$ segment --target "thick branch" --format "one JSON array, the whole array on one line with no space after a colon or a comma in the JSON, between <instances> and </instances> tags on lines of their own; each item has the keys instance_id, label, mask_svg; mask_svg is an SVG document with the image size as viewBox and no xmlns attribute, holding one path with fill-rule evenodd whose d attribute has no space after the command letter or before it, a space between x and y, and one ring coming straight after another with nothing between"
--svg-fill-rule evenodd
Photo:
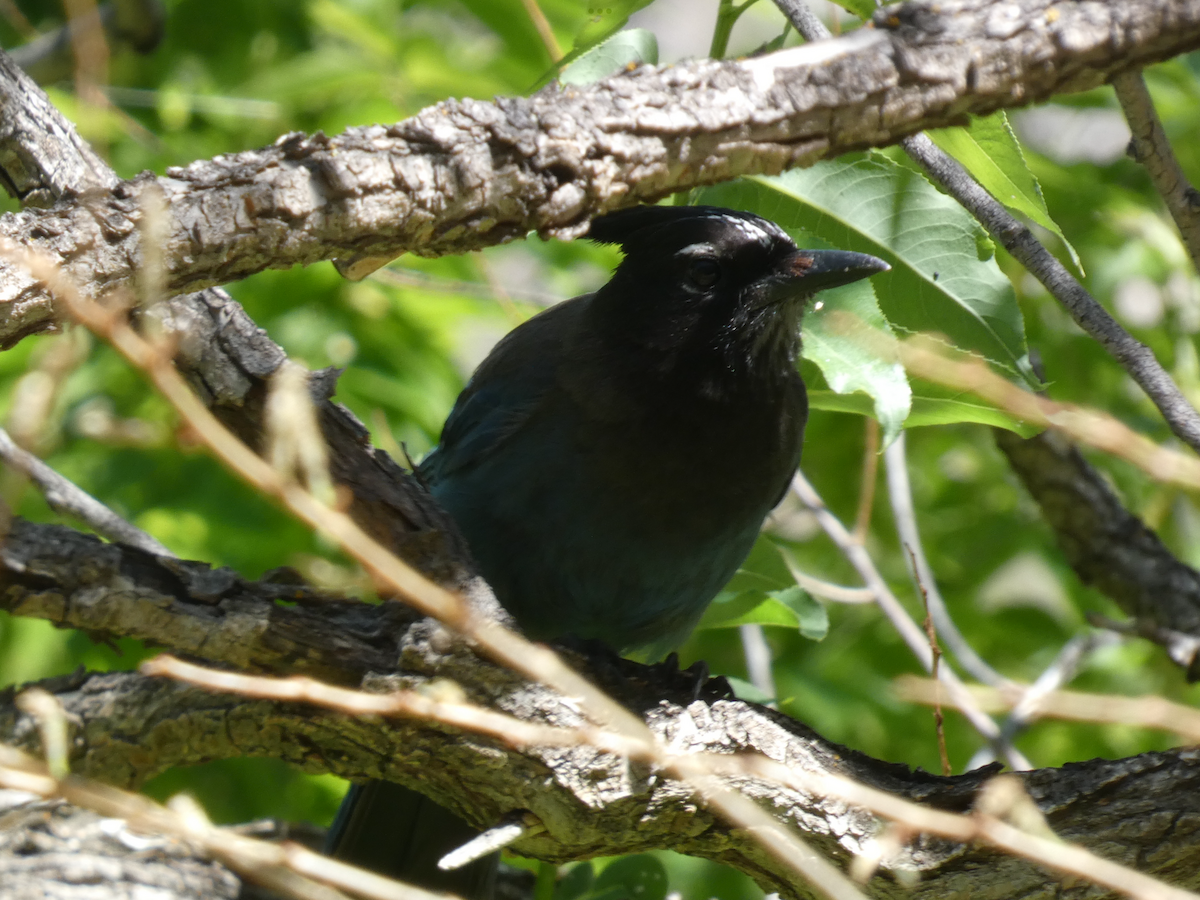
<instances>
[{"instance_id":1,"label":"thick branch","mask_svg":"<svg viewBox=\"0 0 1200 900\"><path fill-rule=\"evenodd\" d=\"M530 98L446 101L392 127L352 128L338 137L287 135L270 148L197 162L157 180L167 196L173 220L167 243L171 291L181 292L242 278L259 270L339 258L344 271L356 277L403 252L434 254L471 250L536 231L545 235L576 236L598 211L745 174L772 173L857 149L890 143L916 131L1102 83L1113 75L1200 46L1200 0L1144 0L1136 4L966 1L953 7L930 0L882 10L869 27L849 36L743 61L700 60L670 67L647 67L583 88L550 87ZM91 292L131 282L138 258L139 193L154 179L146 176L118 187L111 196L7 217L0 234L59 255L71 276ZM8 343L52 323L53 314L39 285L9 267L0 272L0 341Z\"/></svg>"},{"instance_id":2,"label":"thick branch","mask_svg":"<svg viewBox=\"0 0 1200 900\"><path fill-rule=\"evenodd\" d=\"M345 408L329 400L334 388L333 372L314 380L315 401L331 459L331 475L348 493L352 516L371 534L438 582L482 596L486 589L473 575L464 545L447 518L407 472L369 444L365 427ZM178 347L176 363L200 395L228 427L253 447L261 446L267 381L287 356L223 289L208 289L161 302L148 312ZM44 92L0 52L0 176L9 192L27 204L49 205L58 199L96 192L118 184L117 176L77 136L72 125L50 104Z\"/></svg>"},{"instance_id":3,"label":"thick branch","mask_svg":"<svg viewBox=\"0 0 1200 900\"><path fill-rule=\"evenodd\" d=\"M1176 558L1141 520L1127 511L1099 473L1088 464L1078 449L1062 436L1049 431L1026 440L1010 432L994 429L996 442L1050 524L1067 559L1082 581L1099 589L1138 622L1138 632L1165 645L1176 662L1185 667L1194 681L1200 674L1200 573Z\"/></svg>"},{"instance_id":4,"label":"thick branch","mask_svg":"<svg viewBox=\"0 0 1200 900\"><path fill-rule=\"evenodd\" d=\"M683 787L591 749L558 747L520 751L422 721L396 720L384 726L306 707L218 695L169 682L124 673L73 677L51 682L76 726L72 770L119 785L135 785L168 767L252 754L284 759L310 771L331 771L347 777L384 777L416 787L480 825L490 825L512 810L530 809L549 832L521 843L520 852L556 861L665 847L726 862L746 870L767 888L802 897L807 891L748 835L731 830L694 802ZM341 683L354 683L369 666L388 671L398 658L402 677L369 677L378 689L451 677L471 699L526 719L570 727L581 720L575 704L475 656L428 619L409 624L394 603L377 608L324 597L271 582L250 583L196 563L173 563L60 528L19 523L3 555L5 602L17 610L76 627L100 627L106 634L135 636L241 667L313 673ZM836 772L939 808L966 810L986 772L945 779L879 761L826 742L793 719L728 697L720 681L708 682L698 700L692 676L603 656L582 660L598 682L645 718L675 752L759 752L804 772ZM1029 787L1059 833L1170 880L1200 884L1200 852L1185 829L1167 825L1200 814L1200 761L1191 750L1028 773ZM922 871L919 897L1000 885L1049 896L1043 873L1029 864L988 851L922 839L898 863ZM751 779L739 779L739 786L843 861L873 836L878 823L867 813ZM14 710L10 693L0 705L0 740L36 744L34 727ZM886 875L871 882L873 894L897 897L902 889ZM282 594L300 602L282 608L274 600Z\"/></svg>"},{"instance_id":5,"label":"thick branch","mask_svg":"<svg viewBox=\"0 0 1200 900\"><path fill-rule=\"evenodd\" d=\"M358 684L367 672L391 670L397 658L397 637L417 616L398 602L373 605L322 594L283 574L249 583L227 568L214 569L206 564L150 555L132 547L106 543L63 526L35 524L16 519L0 550L0 607L13 614L49 620L55 624L95 634L132 637L180 654L214 660L251 671L304 674L337 684Z\"/></svg>"},{"instance_id":6,"label":"thick branch","mask_svg":"<svg viewBox=\"0 0 1200 900\"><path fill-rule=\"evenodd\" d=\"M6 900L77 900L85 890L91 898L109 897L113 900L152 897L162 900L249 900L239 880L222 865L201 858L183 842L169 838L148 836L114 828L114 823L94 813L55 802L35 804L8 815L0 832L0 880ZM7 811L0 805L0 816Z\"/></svg>"},{"instance_id":7,"label":"thick branch","mask_svg":"<svg viewBox=\"0 0 1200 900\"><path fill-rule=\"evenodd\" d=\"M530 810L548 830L519 844L519 852L555 862L665 847L735 865L755 877L762 886L796 898L810 894L748 835L731 829L699 806L682 786L589 748L545 748L520 751L414 720L394 720L386 727L305 707L228 697L127 673L113 673L53 685L75 726L73 770L120 785L134 785L169 766L246 755L279 757L311 771L331 771L349 777L384 777L418 788L480 825L491 825L513 810ZM1189 829L1174 826L1200 815L1200 762L1192 750L1028 772L1025 782L1059 835L1098 848L1107 856L1188 886L1197 883L1198 851ZM939 808L964 810L987 774L979 772L947 779L880 762L827 743L783 716L706 691L698 701L680 680L622 663L622 672L604 670L598 675L628 702L674 750L723 753L762 752L800 772L841 774ZM901 855L899 865L919 870L923 878L912 895L883 873L868 888L878 897L992 894L1002 884L1008 896L1061 896L1063 889L1032 864L987 850L921 838ZM405 639L403 683L418 684L431 674L450 675L475 699L530 719L571 726L579 716L570 704L452 647L436 626L416 625ZM876 835L878 821L864 812L751 778L738 778L738 787L843 862ZM33 727L7 707L0 709L0 736L34 744ZM1079 883L1068 895L1095 890Z\"/></svg>"}]
</instances>

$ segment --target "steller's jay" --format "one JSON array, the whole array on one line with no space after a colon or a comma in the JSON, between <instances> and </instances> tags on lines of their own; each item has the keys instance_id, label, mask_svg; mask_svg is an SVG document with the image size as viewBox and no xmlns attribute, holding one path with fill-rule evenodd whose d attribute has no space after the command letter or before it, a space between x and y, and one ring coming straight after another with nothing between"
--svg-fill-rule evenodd
<instances>
[{"instance_id":1,"label":"steller's jay","mask_svg":"<svg viewBox=\"0 0 1200 900\"><path fill-rule=\"evenodd\" d=\"M446 421L439 446L418 467L422 479L462 530L481 573L531 638L579 637L656 657L684 640L708 604L745 559L768 513L780 501L799 462L807 409L806 390L796 368L802 311L816 292L885 271L887 264L867 254L830 250L801 250L780 227L753 214L710 207L654 206L621 210L593 221L588 237L621 246L625 257L606 286L543 311L507 335L477 369ZM433 877L436 859L471 836L466 830L438 848L428 845L442 829L430 819L450 815L408 789L377 780L350 790L328 841L337 857L395 876L477 896L486 895L487 866L451 881Z\"/></svg>"}]
</instances>

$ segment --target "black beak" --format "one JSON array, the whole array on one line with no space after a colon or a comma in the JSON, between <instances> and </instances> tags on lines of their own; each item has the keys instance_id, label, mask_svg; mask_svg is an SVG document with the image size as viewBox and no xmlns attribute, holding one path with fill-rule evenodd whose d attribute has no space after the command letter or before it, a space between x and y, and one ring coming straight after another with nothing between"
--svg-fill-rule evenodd
<instances>
[{"instance_id":1,"label":"black beak","mask_svg":"<svg viewBox=\"0 0 1200 900\"><path fill-rule=\"evenodd\" d=\"M850 283L891 269L887 263L871 255L849 251L831 250L799 250L783 260L768 279L768 302L778 302L795 298L808 297L819 291Z\"/></svg>"}]
</instances>

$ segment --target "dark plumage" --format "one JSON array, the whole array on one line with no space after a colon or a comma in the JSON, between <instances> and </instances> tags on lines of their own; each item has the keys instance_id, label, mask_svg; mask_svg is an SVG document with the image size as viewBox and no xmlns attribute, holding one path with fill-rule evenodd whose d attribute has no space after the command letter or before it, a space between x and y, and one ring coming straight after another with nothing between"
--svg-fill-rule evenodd
<instances>
[{"instance_id":1,"label":"dark plumage","mask_svg":"<svg viewBox=\"0 0 1200 900\"><path fill-rule=\"evenodd\" d=\"M621 651L638 650L654 657L682 641L749 552L765 517L782 496L798 464L807 412L806 390L796 370L800 319L807 300L818 291L887 269L882 261L856 252L800 250L780 227L748 213L705 207L637 207L596 219L589 237L621 245L625 258L605 287L537 314L502 340L478 368L446 422L439 447L420 465L421 476L461 529L484 577L531 638L594 637ZM387 819L343 809L339 822L358 816L358 826L334 831L340 857L360 860L350 833L368 834L378 847ZM379 801L375 784L351 796ZM366 860L397 872L373 849Z\"/></svg>"},{"instance_id":2,"label":"dark plumage","mask_svg":"<svg viewBox=\"0 0 1200 900\"><path fill-rule=\"evenodd\" d=\"M434 495L453 516L498 598L533 638L596 637L619 651L647 647L651 655L680 643L747 554L765 517L780 498L798 464L807 410L806 391L795 367L804 299L823 287L863 277L884 267L872 257L835 251L800 251L782 229L754 215L704 207L639 207L596 220L589 236L622 245L626 257L606 286L543 312L509 334L480 365L446 422L440 445L419 468Z\"/></svg>"}]
</instances>

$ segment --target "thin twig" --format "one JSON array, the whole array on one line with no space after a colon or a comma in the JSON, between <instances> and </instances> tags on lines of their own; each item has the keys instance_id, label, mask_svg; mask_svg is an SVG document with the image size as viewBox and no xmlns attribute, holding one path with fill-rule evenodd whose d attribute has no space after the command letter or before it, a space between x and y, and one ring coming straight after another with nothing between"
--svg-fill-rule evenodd
<instances>
[{"instance_id":1,"label":"thin twig","mask_svg":"<svg viewBox=\"0 0 1200 900\"><path fill-rule=\"evenodd\" d=\"M787 568L799 587L811 594L835 602L849 604L875 603L875 594L871 589L864 587L850 587L826 581L807 574L800 569L793 555L788 551L782 547L778 548Z\"/></svg>"},{"instance_id":2,"label":"thin twig","mask_svg":"<svg viewBox=\"0 0 1200 900\"><path fill-rule=\"evenodd\" d=\"M544 13L541 9L536 0L521 0L527 14L534 25L552 61L556 63L563 58L564 54Z\"/></svg>"},{"instance_id":3,"label":"thin twig","mask_svg":"<svg viewBox=\"0 0 1200 900\"><path fill-rule=\"evenodd\" d=\"M1012 741L1033 722L1041 698L1070 682L1093 649L1102 642L1114 642L1118 640L1115 635L1099 631L1091 631L1073 638L1065 644L1053 661L1030 686L1018 691L1021 699L1013 706L1011 714L1001 723L1001 730L1008 740ZM984 747L977 751L968 764L967 771L987 764L993 760L989 748ZM993 686L1010 694L1014 686L1012 682Z\"/></svg>"},{"instance_id":4,"label":"thin twig","mask_svg":"<svg viewBox=\"0 0 1200 900\"><path fill-rule=\"evenodd\" d=\"M110 310L85 297L53 261L30 249L5 241L0 251L9 260L24 267L61 301L71 316L115 347L132 364L143 372L194 432L223 463L261 493L282 503L292 514L332 539L389 591L394 592L424 614L435 617L468 639L483 653L512 670L574 699L589 718L623 736L654 741L646 724L570 668L550 649L533 643L472 609L462 597L437 585L375 541L349 517L326 506L298 484L285 479L221 424L196 396L170 361L172 356L135 333L119 310ZM663 768L689 784L713 810L737 826L753 830L766 849L829 900L864 900L863 895L843 873L809 847L804 839L737 792L715 782L708 770L687 759L677 759Z\"/></svg>"},{"instance_id":5,"label":"thin twig","mask_svg":"<svg viewBox=\"0 0 1200 900\"><path fill-rule=\"evenodd\" d=\"M1173 151L1157 113L1141 71L1130 71L1115 76L1111 82L1130 128L1132 137L1129 146L1129 154L1144 167L1175 221L1195 267L1200 270L1200 194L1189 182Z\"/></svg>"},{"instance_id":6,"label":"thin twig","mask_svg":"<svg viewBox=\"0 0 1200 900\"><path fill-rule=\"evenodd\" d=\"M902 140L902 148L922 167L932 180L969 211L1047 290L1069 313L1078 325L1110 353L1143 390L1160 411L1172 432L1195 451L1200 452L1200 414L1188 401L1148 347L1133 338L1005 207L988 193L959 163L939 148L925 134L916 134ZM812 41L829 37L831 32L808 10L804 0L775 0L776 4L805 38Z\"/></svg>"},{"instance_id":7,"label":"thin twig","mask_svg":"<svg viewBox=\"0 0 1200 900\"><path fill-rule=\"evenodd\" d=\"M898 342L880 334L878 339L881 347L890 344L907 370L923 379L974 393L1022 421L1043 428L1053 428L1078 441L1124 459L1141 469L1154 479L1193 491L1200 490L1200 460L1154 443L1110 415L1066 403L1053 401L1023 389L997 374L978 358L952 358L946 354L944 345L921 336Z\"/></svg>"},{"instance_id":8,"label":"thin twig","mask_svg":"<svg viewBox=\"0 0 1200 900\"><path fill-rule=\"evenodd\" d=\"M933 658L924 634L893 594L876 568L865 548L856 544L844 526L830 510L802 473L798 471L792 482L792 490L803 503L814 512L826 533L859 573L865 584L873 593L879 606L926 671L932 671ZM969 695L960 679L948 665L940 668L940 681L946 685L951 700L975 728L1015 770L1024 770L1033 767L1010 743L1004 741L998 725L978 708Z\"/></svg>"},{"instance_id":9,"label":"thin twig","mask_svg":"<svg viewBox=\"0 0 1200 900\"><path fill-rule=\"evenodd\" d=\"M491 300L499 300L504 307L498 291L500 285L490 279L486 282L480 282L445 278L416 270L393 265L384 267L372 272L369 278L393 286L418 288L424 290L459 294ZM509 300L530 303L540 307L548 307L562 301L565 297L537 290L505 286L503 292ZM477 265L483 274L487 275L488 270L481 254Z\"/></svg>"},{"instance_id":10,"label":"thin twig","mask_svg":"<svg viewBox=\"0 0 1200 900\"><path fill-rule=\"evenodd\" d=\"M832 34L802 0L775 0L776 5L806 41L814 41L824 39L832 36Z\"/></svg>"},{"instance_id":11,"label":"thin twig","mask_svg":"<svg viewBox=\"0 0 1200 900\"><path fill-rule=\"evenodd\" d=\"M42 492L51 508L58 513L75 517L109 540L130 545L157 556L174 557L172 552L148 534L125 520L32 454L18 447L5 430L0 427L0 460L25 474Z\"/></svg>"},{"instance_id":12,"label":"thin twig","mask_svg":"<svg viewBox=\"0 0 1200 900\"><path fill-rule=\"evenodd\" d=\"M1094 723L1129 725L1174 733L1189 743L1200 743L1200 711L1156 696L1127 697L1060 690L1040 692L1030 702L1027 695L1034 689L1016 690L971 685L966 688L979 705L990 711L1023 709L1027 719L1051 718ZM926 704L936 702L936 686L931 679L905 674L895 680L895 691L901 699Z\"/></svg>"},{"instance_id":13,"label":"thin twig","mask_svg":"<svg viewBox=\"0 0 1200 900\"><path fill-rule=\"evenodd\" d=\"M937 629L930 611L929 598L924 585L918 576L917 586L921 595L925 614L923 625L932 655L932 667L931 674L937 695L934 705L934 718L936 735L943 776L950 776L952 772L946 745L942 705L940 675L940 666L942 654L938 640ZM913 553L912 548L907 548L911 557ZM916 570L915 558L913 560L913 570Z\"/></svg>"},{"instance_id":14,"label":"thin twig","mask_svg":"<svg viewBox=\"0 0 1200 900\"><path fill-rule=\"evenodd\" d=\"M908 473L906 450L906 436L903 431L884 452L890 503L896 528L901 544L907 549L910 574L925 600L939 634L967 674L984 683L998 686L1007 680L998 673L977 654L957 627L937 586L936 578L925 554L919 532Z\"/></svg>"},{"instance_id":15,"label":"thin twig","mask_svg":"<svg viewBox=\"0 0 1200 900\"><path fill-rule=\"evenodd\" d=\"M852 534L858 543L864 543L869 529L876 491L880 438L880 428L878 422L868 415L864 420L864 445L859 500Z\"/></svg>"},{"instance_id":16,"label":"thin twig","mask_svg":"<svg viewBox=\"0 0 1200 900\"><path fill-rule=\"evenodd\" d=\"M739 633L748 675L752 684L766 697L771 698L766 705L774 707L777 694L772 671L772 651L766 640L763 626L753 623L739 625Z\"/></svg>"}]
</instances>

